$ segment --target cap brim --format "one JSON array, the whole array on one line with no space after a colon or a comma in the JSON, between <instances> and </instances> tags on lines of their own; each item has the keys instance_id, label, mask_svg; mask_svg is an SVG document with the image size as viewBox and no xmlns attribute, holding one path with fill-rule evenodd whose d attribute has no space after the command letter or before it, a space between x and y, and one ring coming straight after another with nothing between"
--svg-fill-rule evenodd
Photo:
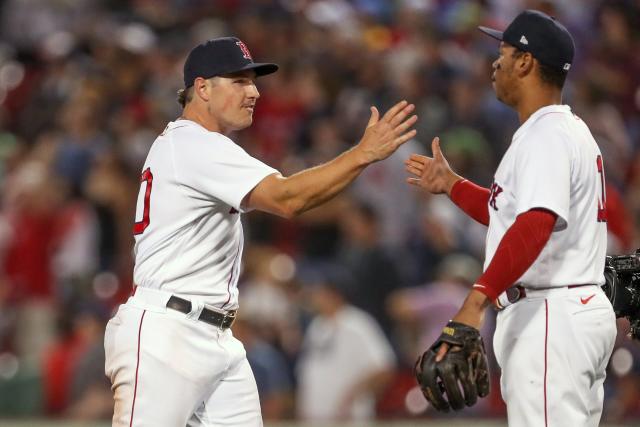
<instances>
[{"instance_id":1,"label":"cap brim","mask_svg":"<svg viewBox=\"0 0 640 427\"><path fill-rule=\"evenodd\" d=\"M482 32L500 41L504 40L503 39L503 32L497 30L482 26L479 26L478 29Z\"/></svg>"},{"instance_id":2,"label":"cap brim","mask_svg":"<svg viewBox=\"0 0 640 427\"><path fill-rule=\"evenodd\" d=\"M270 74L276 72L279 68L278 64L268 63L252 63L247 65L238 71L252 70L256 72L256 76L262 76Z\"/></svg>"}]
</instances>

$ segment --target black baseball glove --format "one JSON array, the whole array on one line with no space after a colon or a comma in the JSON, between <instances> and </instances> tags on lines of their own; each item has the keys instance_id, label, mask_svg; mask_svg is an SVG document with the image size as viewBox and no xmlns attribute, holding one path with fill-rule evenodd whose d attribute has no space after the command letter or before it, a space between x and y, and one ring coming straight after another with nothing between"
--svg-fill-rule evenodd
<instances>
[{"instance_id":1,"label":"black baseball glove","mask_svg":"<svg viewBox=\"0 0 640 427\"><path fill-rule=\"evenodd\" d=\"M417 361L415 367L415 375L425 397L437 411L447 412L451 409L460 410L465 406L471 406L475 404L478 396L483 397L488 396L490 389L490 383L487 358L482 338L477 329L457 322L450 321L443 329L442 333L436 341ZM437 351L442 343L448 343L450 348L440 363L435 361ZM459 387L459 383L462 387L462 393Z\"/></svg>"}]
</instances>

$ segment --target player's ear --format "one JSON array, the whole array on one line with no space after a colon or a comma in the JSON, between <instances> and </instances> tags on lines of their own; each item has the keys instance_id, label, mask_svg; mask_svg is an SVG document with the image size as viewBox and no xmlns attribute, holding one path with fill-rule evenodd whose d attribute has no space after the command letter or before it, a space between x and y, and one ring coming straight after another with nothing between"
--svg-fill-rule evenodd
<instances>
[{"instance_id":1,"label":"player's ear","mask_svg":"<svg viewBox=\"0 0 640 427\"><path fill-rule=\"evenodd\" d=\"M517 57L515 66L516 70L520 77L524 77L534 71L536 65L535 62L535 58L529 52L525 52Z\"/></svg>"},{"instance_id":2,"label":"player's ear","mask_svg":"<svg viewBox=\"0 0 640 427\"><path fill-rule=\"evenodd\" d=\"M205 102L209 100L209 90L210 84L205 78L197 77L194 82L194 94Z\"/></svg>"}]
</instances>

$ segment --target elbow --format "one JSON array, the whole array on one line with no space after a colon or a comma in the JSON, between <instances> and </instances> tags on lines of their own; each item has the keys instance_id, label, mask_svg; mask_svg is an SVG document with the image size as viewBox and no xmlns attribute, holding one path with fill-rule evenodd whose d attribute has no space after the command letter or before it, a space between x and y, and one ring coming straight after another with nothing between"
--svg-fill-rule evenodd
<instances>
[{"instance_id":1,"label":"elbow","mask_svg":"<svg viewBox=\"0 0 640 427\"><path fill-rule=\"evenodd\" d=\"M295 218L297 216L295 212L287 209L280 209L277 215L288 220Z\"/></svg>"},{"instance_id":2,"label":"elbow","mask_svg":"<svg viewBox=\"0 0 640 427\"><path fill-rule=\"evenodd\" d=\"M276 215L283 218L288 219L292 219L298 216L305 211L304 205L301 201L291 198L282 197L280 198L273 198L263 210Z\"/></svg>"},{"instance_id":3,"label":"elbow","mask_svg":"<svg viewBox=\"0 0 640 427\"><path fill-rule=\"evenodd\" d=\"M298 216L304 212L304 208L302 204L295 201L290 201L282 205L279 214L283 217L287 219L292 219Z\"/></svg>"},{"instance_id":4,"label":"elbow","mask_svg":"<svg viewBox=\"0 0 640 427\"><path fill-rule=\"evenodd\" d=\"M301 192L294 189L287 178L281 178L276 181L277 185L272 188L269 199L270 211L279 216L287 219L291 219L296 217L303 213L307 208L306 206L308 202L300 193Z\"/></svg>"}]
</instances>

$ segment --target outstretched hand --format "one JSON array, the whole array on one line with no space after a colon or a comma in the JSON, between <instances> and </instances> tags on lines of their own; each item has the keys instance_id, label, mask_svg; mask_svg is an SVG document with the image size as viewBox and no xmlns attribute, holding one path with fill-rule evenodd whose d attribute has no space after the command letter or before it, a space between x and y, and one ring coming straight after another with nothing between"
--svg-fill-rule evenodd
<instances>
[{"instance_id":1,"label":"outstretched hand","mask_svg":"<svg viewBox=\"0 0 640 427\"><path fill-rule=\"evenodd\" d=\"M380 114L375 106L371 106L371 115L362 139L356 148L362 153L364 159L364 163L368 164L387 158L400 146L415 136L417 132L415 129L410 129L417 121L417 115L408 116L414 110L415 106L403 100L395 105L390 109L380 119Z\"/></svg>"},{"instance_id":2,"label":"outstretched hand","mask_svg":"<svg viewBox=\"0 0 640 427\"><path fill-rule=\"evenodd\" d=\"M453 171L441 151L439 138L435 137L432 141L432 149L433 157L429 157L416 154L412 154L405 162L406 171L415 176L407 178L408 183L419 187L434 194L438 194L445 193L449 195L452 187L456 182L462 178Z\"/></svg>"}]
</instances>

